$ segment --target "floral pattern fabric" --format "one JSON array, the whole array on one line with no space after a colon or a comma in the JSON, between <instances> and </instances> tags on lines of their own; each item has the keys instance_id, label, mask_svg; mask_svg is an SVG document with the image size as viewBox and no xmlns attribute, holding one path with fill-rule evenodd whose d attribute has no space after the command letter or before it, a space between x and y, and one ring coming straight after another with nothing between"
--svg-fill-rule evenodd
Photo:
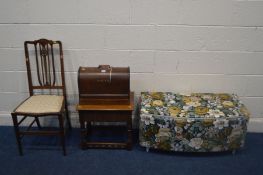
<instances>
[{"instance_id":1,"label":"floral pattern fabric","mask_svg":"<svg viewBox=\"0 0 263 175\"><path fill-rule=\"evenodd\" d=\"M141 92L140 127L140 145L148 148L152 148L170 151L201 152L212 152L234 150L238 149L244 146L244 143L247 129L247 125L249 118L249 114L246 108L238 98L236 95L224 94L200 93L195 93L188 95L178 94L170 92Z\"/></svg>"}]
</instances>

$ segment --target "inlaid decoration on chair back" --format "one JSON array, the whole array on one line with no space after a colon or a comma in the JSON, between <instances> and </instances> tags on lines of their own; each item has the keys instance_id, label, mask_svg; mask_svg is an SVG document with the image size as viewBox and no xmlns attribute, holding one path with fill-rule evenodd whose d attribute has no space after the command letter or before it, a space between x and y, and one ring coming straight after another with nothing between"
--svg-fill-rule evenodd
<instances>
[{"instance_id":1,"label":"inlaid decoration on chair back","mask_svg":"<svg viewBox=\"0 0 263 175\"><path fill-rule=\"evenodd\" d=\"M27 69L28 81L30 95L33 95L35 89L60 89L65 91L64 65L63 60L63 56L62 45L61 41L55 41L45 39L41 39L33 41L24 41L25 55Z\"/></svg>"}]
</instances>

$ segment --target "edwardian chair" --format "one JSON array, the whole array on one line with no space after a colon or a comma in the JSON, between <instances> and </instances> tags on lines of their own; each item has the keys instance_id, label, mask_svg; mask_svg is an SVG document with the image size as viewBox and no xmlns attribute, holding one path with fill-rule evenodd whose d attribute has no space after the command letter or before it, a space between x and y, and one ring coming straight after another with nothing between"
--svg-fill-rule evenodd
<instances>
[{"instance_id":1,"label":"edwardian chair","mask_svg":"<svg viewBox=\"0 0 263 175\"><path fill-rule=\"evenodd\" d=\"M29 91L30 96L24 101L12 112L12 116L16 137L18 148L20 155L23 155L21 139L25 135L40 135L45 136L56 135L60 137L61 143L63 150L63 154L66 155L65 140L65 124L67 124L69 129L71 129L71 124L68 113L65 82L64 69L62 45L61 41L55 41L43 39L32 41L25 41L24 43L26 67L27 67L27 72ZM58 119L58 128L53 126L48 129L45 127L41 127L40 123L44 122L47 116L52 116ZM23 122L27 117L33 119L31 123L27 122ZM23 125L28 124L27 129L22 129L21 125L22 121ZM37 129L33 129L32 127L35 123L38 127Z\"/></svg>"}]
</instances>

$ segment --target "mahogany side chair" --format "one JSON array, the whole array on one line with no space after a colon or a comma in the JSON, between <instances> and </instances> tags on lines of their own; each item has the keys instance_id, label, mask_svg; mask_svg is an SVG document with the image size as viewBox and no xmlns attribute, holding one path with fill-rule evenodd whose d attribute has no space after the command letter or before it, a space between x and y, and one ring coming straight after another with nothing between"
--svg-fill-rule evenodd
<instances>
[{"instance_id":1,"label":"mahogany side chair","mask_svg":"<svg viewBox=\"0 0 263 175\"><path fill-rule=\"evenodd\" d=\"M65 134L67 128L71 129L71 124L68 111L65 81L64 66L62 45L61 41L55 41L43 39L32 41L25 41L24 44L25 57L27 72L29 92L29 97L24 101L11 113L13 121L16 138L19 154L23 156L22 141L23 136L28 135L49 136L54 135L60 137L60 143L62 147L64 156L66 155ZM55 126L41 127L42 122L46 120L47 115L50 118L54 118L59 121ZM32 122L27 122L26 118L31 118ZM26 122L27 127L24 128ZM33 126L36 124L37 128Z\"/></svg>"}]
</instances>

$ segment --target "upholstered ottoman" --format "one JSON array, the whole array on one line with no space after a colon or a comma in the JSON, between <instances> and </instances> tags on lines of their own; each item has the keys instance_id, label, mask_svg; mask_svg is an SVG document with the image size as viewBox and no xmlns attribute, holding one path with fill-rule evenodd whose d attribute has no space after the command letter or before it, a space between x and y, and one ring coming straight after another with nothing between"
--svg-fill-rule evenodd
<instances>
[{"instance_id":1,"label":"upholstered ottoman","mask_svg":"<svg viewBox=\"0 0 263 175\"><path fill-rule=\"evenodd\" d=\"M194 152L209 152L230 151L234 151L244 146L245 139L249 117L249 113L245 107L241 102L236 95L224 94L199 93L187 95L177 94L169 92L141 92L141 101L139 135L140 145L146 148L147 152L151 148L169 151Z\"/></svg>"}]
</instances>

